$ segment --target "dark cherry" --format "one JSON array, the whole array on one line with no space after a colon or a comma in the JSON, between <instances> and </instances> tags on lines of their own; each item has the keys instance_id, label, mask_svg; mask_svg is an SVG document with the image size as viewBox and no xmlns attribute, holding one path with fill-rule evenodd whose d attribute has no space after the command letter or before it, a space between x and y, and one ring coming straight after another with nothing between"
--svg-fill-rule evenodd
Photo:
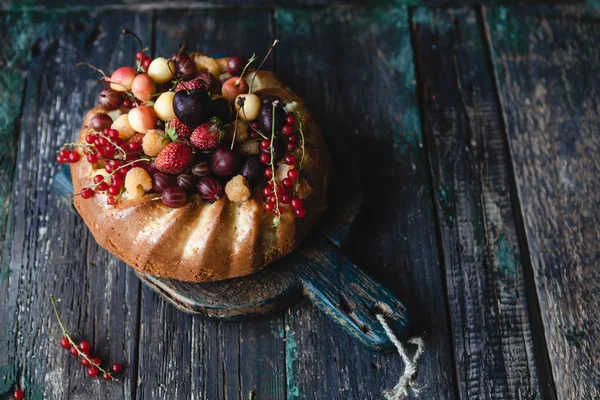
<instances>
[{"instance_id":1,"label":"dark cherry","mask_svg":"<svg viewBox=\"0 0 600 400\"><path fill-rule=\"evenodd\" d=\"M195 127L206 121L211 115L211 100L205 87L190 90L189 93L185 90L177 91L173 100L173 106L174 112L178 119L190 127Z\"/></svg>"},{"instance_id":2,"label":"dark cherry","mask_svg":"<svg viewBox=\"0 0 600 400\"><path fill-rule=\"evenodd\" d=\"M177 186L176 178L172 175L160 172L158 172L153 175L153 190L158 193L162 193L168 188Z\"/></svg>"},{"instance_id":3,"label":"dark cherry","mask_svg":"<svg viewBox=\"0 0 600 400\"><path fill-rule=\"evenodd\" d=\"M224 97L220 96L213 96L211 103L211 109L213 114L220 120L224 123L229 123L232 119L232 109L231 105Z\"/></svg>"},{"instance_id":4,"label":"dark cherry","mask_svg":"<svg viewBox=\"0 0 600 400\"><path fill-rule=\"evenodd\" d=\"M186 204L187 198L185 191L179 187L169 187L162 192L162 200L165 205L171 208L178 208L183 206Z\"/></svg>"},{"instance_id":5,"label":"dark cherry","mask_svg":"<svg viewBox=\"0 0 600 400\"><path fill-rule=\"evenodd\" d=\"M207 71L201 71L196 74L196 77L203 81L208 87L210 91L213 95L221 93L221 83L218 78L214 76L214 75Z\"/></svg>"},{"instance_id":6,"label":"dark cherry","mask_svg":"<svg viewBox=\"0 0 600 400\"><path fill-rule=\"evenodd\" d=\"M180 56L176 62L176 74L179 79L186 80L192 79L196 75L197 71L196 65L192 59L189 56L185 57Z\"/></svg>"},{"instance_id":7,"label":"dark cherry","mask_svg":"<svg viewBox=\"0 0 600 400\"><path fill-rule=\"evenodd\" d=\"M237 171L239 164L239 158L236 152L229 149L229 148L222 146L215 151L211 157L211 170L217 175L223 177L227 177L233 175Z\"/></svg>"},{"instance_id":8,"label":"dark cherry","mask_svg":"<svg viewBox=\"0 0 600 400\"><path fill-rule=\"evenodd\" d=\"M250 186L254 187L260 183L263 179L263 175L264 167L260 160L258 155L249 155L243 162L239 174L243 175L247 180Z\"/></svg>"},{"instance_id":9,"label":"dark cherry","mask_svg":"<svg viewBox=\"0 0 600 400\"><path fill-rule=\"evenodd\" d=\"M103 113L97 113L90 121L90 127L97 132L102 131L106 128L108 128L112 125L113 121L111 117L107 114Z\"/></svg>"},{"instance_id":10,"label":"dark cherry","mask_svg":"<svg viewBox=\"0 0 600 400\"><path fill-rule=\"evenodd\" d=\"M210 202L214 202L218 200L222 197L223 193L223 189L221 184L216 178L212 177L204 177L199 181L197 185L197 189L199 193L201 198L205 200Z\"/></svg>"},{"instance_id":11,"label":"dark cherry","mask_svg":"<svg viewBox=\"0 0 600 400\"><path fill-rule=\"evenodd\" d=\"M180 174L177 178L177 183L179 187L183 189L188 193L192 193L196 191L196 189L197 179L191 174Z\"/></svg>"},{"instance_id":12,"label":"dark cherry","mask_svg":"<svg viewBox=\"0 0 600 400\"><path fill-rule=\"evenodd\" d=\"M192 174L197 177L200 178L207 176L210 174L210 169L209 162L207 161L202 161L192 167L191 170Z\"/></svg>"},{"instance_id":13,"label":"dark cherry","mask_svg":"<svg viewBox=\"0 0 600 400\"><path fill-rule=\"evenodd\" d=\"M242 56L235 56L228 59L227 64L227 70L230 75L235 76L240 76L245 66L248 62L247 58Z\"/></svg>"},{"instance_id":14,"label":"dark cherry","mask_svg":"<svg viewBox=\"0 0 600 400\"><path fill-rule=\"evenodd\" d=\"M99 105L103 108L109 111L117 110L123 105L124 99L121 93L114 90L110 88L106 88L101 91L98 98Z\"/></svg>"}]
</instances>

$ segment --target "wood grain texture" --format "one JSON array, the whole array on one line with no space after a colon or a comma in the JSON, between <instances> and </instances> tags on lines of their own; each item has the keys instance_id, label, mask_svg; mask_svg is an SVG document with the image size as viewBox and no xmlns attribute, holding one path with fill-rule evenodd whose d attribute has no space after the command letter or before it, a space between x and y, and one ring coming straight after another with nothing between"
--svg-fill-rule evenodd
<instances>
[{"instance_id":1,"label":"wood grain texture","mask_svg":"<svg viewBox=\"0 0 600 400\"><path fill-rule=\"evenodd\" d=\"M511 202L511 192L508 167L509 159L500 111L492 75L487 68L486 51L475 10L470 8L447 11L418 9L413 14L418 54L418 74L423 98L424 130L434 186L434 194L442 240L456 360L456 368L461 397L506 398L518 399L553 398L554 394L544 345L536 348L534 339L544 339L534 335L527 299L518 239Z\"/></svg>"},{"instance_id":2,"label":"wood grain texture","mask_svg":"<svg viewBox=\"0 0 600 400\"><path fill-rule=\"evenodd\" d=\"M98 90L90 70L75 67L75 63L84 59L95 64L112 67L135 54L131 40L120 40L120 29L127 26L141 31L140 27L148 23L148 17L109 13L96 18L87 15L69 14L48 17L44 35L20 38L35 44L33 57L27 67L27 82L9 220L3 276L7 276L0 285L0 308L5 322L2 326L0 343L1 393L7 393L15 382L26 390L28 399L55 398L132 398L132 370L127 368L120 381L113 385L88 384L84 369L57 345L62 334L53 314L49 299L51 293L62 300L59 305L63 320L75 338L89 340L95 353L106 361L134 363L139 283L134 274L99 249L78 217L70 215L59 200L51 195L52 178L56 171L55 157L59 144L70 141L80 126L83 112L96 98ZM23 24L41 23L28 15ZM41 32L36 28L29 28L32 33Z\"/></svg>"},{"instance_id":3,"label":"wood grain texture","mask_svg":"<svg viewBox=\"0 0 600 400\"><path fill-rule=\"evenodd\" d=\"M139 371L140 386L137 395L142 399L186 398L228 399L233 398L247 399L251 391L255 399L274 399L285 398L285 383L283 321L281 313L269 319L239 322L223 322L183 313L148 289L143 288L141 304ZM189 51L199 51L209 54L220 54L224 53L250 55L254 52L260 52L272 43L271 13L267 11L203 10L158 12L155 18L155 44L152 52L157 55L169 55L176 51L180 44L186 44Z\"/></svg>"},{"instance_id":4,"label":"wood grain texture","mask_svg":"<svg viewBox=\"0 0 600 400\"><path fill-rule=\"evenodd\" d=\"M308 11L287 9L275 12L276 36L282 41L277 54L277 73L307 102L327 136L342 138L357 160L365 195L356 230L346 248L356 262L398 295L416 319L413 334L427 330L426 345L435 350L424 355L418 381L427 384L426 398L455 398L441 272L437 256L434 223L428 182L421 145L419 115L416 99L414 69L407 10L403 8L374 10L350 8L341 10ZM336 326L316 311L303 305L295 305L286 314L286 346L287 396L292 399L337 398L380 398L382 390L393 386L402 369L397 355L374 355L359 347Z\"/></svg>"},{"instance_id":5,"label":"wood grain texture","mask_svg":"<svg viewBox=\"0 0 600 400\"><path fill-rule=\"evenodd\" d=\"M598 276L600 211L600 173L598 108L599 98L598 68L600 64L600 51L597 45L600 35L600 25L594 20L566 20L523 15L512 9L490 9L487 15L487 26L509 140L516 180L521 202L521 209L545 331L547 345L558 398L596 398L600 396L599 340L600 336L598 298L600 281Z\"/></svg>"}]
</instances>

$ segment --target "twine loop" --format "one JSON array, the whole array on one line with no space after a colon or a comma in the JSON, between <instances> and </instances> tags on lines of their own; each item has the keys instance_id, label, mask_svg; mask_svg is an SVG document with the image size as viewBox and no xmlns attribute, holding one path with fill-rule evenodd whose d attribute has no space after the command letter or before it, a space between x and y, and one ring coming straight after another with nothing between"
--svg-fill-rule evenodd
<instances>
[{"instance_id":1,"label":"twine loop","mask_svg":"<svg viewBox=\"0 0 600 400\"><path fill-rule=\"evenodd\" d=\"M383 327L385 332L396 348L405 366L404 372L400 377L398 383L391 389L384 390L383 394L387 400L401 400L408 396L409 388L417 395L424 389L415 385L418 369L418 361L425 349L425 344L423 338L419 336L409 339L407 343L416 345L417 349L412 358L408 355L406 347L397 337L393 332L383 313L377 313L376 316L378 320Z\"/></svg>"}]
</instances>

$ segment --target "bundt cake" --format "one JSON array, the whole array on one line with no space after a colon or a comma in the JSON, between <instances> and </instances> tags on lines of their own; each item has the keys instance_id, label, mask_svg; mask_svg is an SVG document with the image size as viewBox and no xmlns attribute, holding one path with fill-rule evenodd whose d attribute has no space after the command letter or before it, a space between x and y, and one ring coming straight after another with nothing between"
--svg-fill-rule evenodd
<instances>
[{"instance_id":1,"label":"bundt cake","mask_svg":"<svg viewBox=\"0 0 600 400\"><path fill-rule=\"evenodd\" d=\"M328 150L317 125L301 99L280 81L274 73L260 70L261 59L237 57L214 59L199 53L186 53L181 50L169 59L159 57L152 60L141 51L137 55L136 67L120 67L109 76L98 69L105 87L99 94L99 104L86 113L77 141L66 145L58 152L57 161L70 164L74 189L74 205L99 244L135 269L155 276L195 282L213 281L243 276L256 272L292 251L302 240L324 211L331 168Z\"/></svg>"}]
</instances>

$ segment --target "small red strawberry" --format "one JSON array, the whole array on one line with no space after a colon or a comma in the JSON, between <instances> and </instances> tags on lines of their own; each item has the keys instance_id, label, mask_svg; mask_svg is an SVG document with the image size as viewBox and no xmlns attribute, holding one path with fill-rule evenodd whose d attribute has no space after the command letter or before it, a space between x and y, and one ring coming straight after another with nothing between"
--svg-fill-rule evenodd
<instances>
[{"instance_id":1,"label":"small red strawberry","mask_svg":"<svg viewBox=\"0 0 600 400\"><path fill-rule=\"evenodd\" d=\"M176 175L184 172L193 160L193 154L190 146L181 142L173 142L166 146L158 155L155 161L155 168L162 172Z\"/></svg>"},{"instance_id":2,"label":"small red strawberry","mask_svg":"<svg viewBox=\"0 0 600 400\"><path fill-rule=\"evenodd\" d=\"M209 150L217 148L220 141L224 134L221 123L217 119L214 119L199 126L195 129L190 137L190 143L197 148L203 150Z\"/></svg>"},{"instance_id":3,"label":"small red strawberry","mask_svg":"<svg viewBox=\"0 0 600 400\"><path fill-rule=\"evenodd\" d=\"M174 132L177 138L182 140L183 139L188 139L192 133L193 129L190 127L186 125L176 117L174 117L169 123L169 129L174 129L175 131Z\"/></svg>"},{"instance_id":4,"label":"small red strawberry","mask_svg":"<svg viewBox=\"0 0 600 400\"><path fill-rule=\"evenodd\" d=\"M141 133L137 132L139 133L135 133L128 141L128 143L136 142L137 143L141 145L145 134Z\"/></svg>"},{"instance_id":5,"label":"small red strawberry","mask_svg":"<svg viewBox=\"0 0 600 400\"><path fill-rule=\"evenodd\" d=\"M199 77L196 77L190 80L189 80L182 83L178 83L175 88L175 92L177 92L183 90L191 90L200 88L204 88L206 87L204 81L204 80Z\"/></svg>"}]
</instances>

